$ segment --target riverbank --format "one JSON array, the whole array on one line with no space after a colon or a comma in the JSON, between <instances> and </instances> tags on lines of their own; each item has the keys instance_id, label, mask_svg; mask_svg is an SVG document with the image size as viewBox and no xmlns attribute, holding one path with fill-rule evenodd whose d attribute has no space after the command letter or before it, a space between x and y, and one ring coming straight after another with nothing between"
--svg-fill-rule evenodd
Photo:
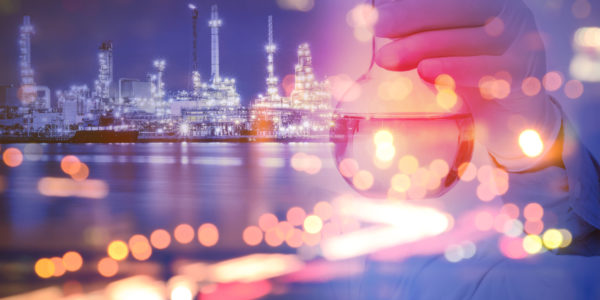
<instances>
[{"instance_id":1,"label":"riverbank","mask_svg":"<svg viewBox=\"0 0 600 300\"><path fill-rule=\"evenodd\" d=\"M279 143L302 142L317 142L315 143L329 142L329 136L295 137L243 136L224 136L202 137L171 137L167 136L159 137L138 137L134 140L128 141L130 143L175 143L186 142L209 143L215 142L232 143L257 143L274 142ZM122 141L117 141L109 139L104 140L74 141L70 138L46 137L10 137L2 136L0 139L0 144L25 143L63 143L67 144L90 143L97 143L101 144L114 143L122 143Z\"/></svg>"}]
</instances>

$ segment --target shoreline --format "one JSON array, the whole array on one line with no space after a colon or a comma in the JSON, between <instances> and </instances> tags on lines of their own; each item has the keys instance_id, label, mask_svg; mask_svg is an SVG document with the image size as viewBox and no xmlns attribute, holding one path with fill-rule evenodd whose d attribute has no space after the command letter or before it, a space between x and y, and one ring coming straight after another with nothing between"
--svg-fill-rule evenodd
<instances>
[{"instance_id":1,"label":"shoreline","mask_svg":"<svg viewBox=\"0 0 600 300\"><path fill-rule=\"evenodd\" d=\"M104 141L80 141L74 142L69 139L53 138L12 137L0 137L0 144L25 144L36 143L59 144L99 144L122 143L179 143L183 142L198 143L213 143L217 142L228 143L268 143L272 142L279 143L293 143L297 142L314 143L322 143L330 141L328 136L308 137L283 138L273 137L238 136L228 136L226 137L202 137L184 138L178 137L144 138L138 138L134 141L125 142L108 139Z\"/></svg>"}]
</instances>

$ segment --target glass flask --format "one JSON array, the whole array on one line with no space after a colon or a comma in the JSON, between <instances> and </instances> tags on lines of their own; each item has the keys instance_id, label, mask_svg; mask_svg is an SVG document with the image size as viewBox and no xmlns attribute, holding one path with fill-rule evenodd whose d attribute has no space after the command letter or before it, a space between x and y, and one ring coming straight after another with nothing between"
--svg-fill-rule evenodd
<instances>
[{"instance_id":1,"label":"glass flask","mask_svg":"<svg viewBox=\"0 0 600 300\"><path fill-rule=\"evenodd\" d=\"M371 198L379 198L418 199L440 197L450 190L459 180L459 168L471 159L474 140L474 123L468 108L455 92L454 81L448 76L440 76L434 85L426 86L419 78L413 79L405 73L389 71L378 66L375 62L376 50L391 41L373 37L372 46L371 64L366 73L358 79L339 101L333 115L333 125L330 131L330 139L334 146L333 152L338 170L351 187L364 196ZM417 90L416 85L423 85L423 89Z\"/></svg>"}]
</instances>

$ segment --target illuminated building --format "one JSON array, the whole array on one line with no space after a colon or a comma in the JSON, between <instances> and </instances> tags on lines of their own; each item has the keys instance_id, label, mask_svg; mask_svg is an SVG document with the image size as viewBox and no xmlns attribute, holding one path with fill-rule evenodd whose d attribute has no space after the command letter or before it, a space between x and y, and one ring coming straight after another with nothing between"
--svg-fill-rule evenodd
<instances>
[{"instance_id":1,"label":"illuminated building","mask_svg":"<svg viewBox=\"0 0 600 300\"><path fill-rule=\"evenodd\" d=\"M170 110L173 117L180 118L182 123L189 124L190 128L190 135L218 135L238 135L245 128L247 121L247 111L240 104L240 97L237 91L235 78L221 78L219 55L219 29L223 24L218 14L217 5L212 5L211 10L211 17L208 24L211 30L211 74L209 82L202 82L200 74L194 65L192 75L193 88L192 92L184 91L178 92L171 106ZM194 11L192 18L194 23L197 17L195 6L189 6Z\"/></svg>"},{"instance_id":2,"label":"illuminated building","mask_svg":"<svg viewBox=\"0 0 600 300\"><path fill-rule=\"evenodd\" d=\"M298 63L295 67L295 83L294 88L289 97L283 97L279 95L276 78L273 73L273 59L274 45L272 41L272 21L270 17L269 22L269 43L266 48L267 52L267 94L258 96L250 111L250 120L254 133L260 136L292 137L324 135L328 132L332 115L331 96L329 89L329 83L325 81L321 82L317 81L313 71L311 53L308 43L301 44L298 49Z\"/></svg>"},{"instance_id":3,"label":"illuminated building","mask_svg":"<svg viewBox=\"0 0 600 300\"><path fill-rule=\"evenodd\" d=\"M95 83L95 90L96 96L102 99L110 99L110 90L112 86L113 78L113 46L111 41L104 41L99 48L98 58L99 66L98 77Z\"/></svg>"},{"instance_id":4,"label":"illuminated building","mask_svg":"<svg viewBox=\"0 0 600 300\"><path fill-rule=\"evenodd\" d=\"M31 64L31 37L35 32L33 25L31 24L29 16L24 16L23 23L20 28L19 45L20 58L19 62L21 82L19 93L19 98L24 105L32 105L37 109L50 109L50 89L44 86L40 86L35 83L34 76L34 71ZM41 91L42 96L38 96Z\"/></svg>"},{"instance_id":5,"label":"illuminated building","mask_svg":"<svg viewBox=\"0 0 600 300\"><path fill-rule=\"evenodd\" d=\"M299 46L298 51L298 63L295 67L295 84L294 89L290 95L292 107L313 111L320 110L327 110L331 108L329 88L329 83L326 81L320 82L316 81L312 65L312 58L309 44L305 43Z\"/></svg>"},{"instance_id":6,"label":"illuminated building","mask_svg":"<svg viewBox=\"0 0 600 300\"><path fill-rule=\"evenodd\" d=\"M67 126L73 125L81 123L86 115L89 111L88 109L91 103L91 94L87 85L82 85L78 86L71 86L69 90L65 91L60 90L55 93L58 99L58 109L63 112L64 125Z\"/></svg>"},{"instance_id":7,"label":"illuminated building","mask_svg":"<svg viewBox=\"0 0 600 300\"><path fill-rule=\"evenodd\" d=\"M34 79L34 71L31 65L31 36L36 32L30 22L30 16L24 16L23 24L20 28L19 48L20 52L20 63L19 61L21 78L20 99L25 104L33 104L37 97L36 85Z\"/></svg>"}]
</instances>

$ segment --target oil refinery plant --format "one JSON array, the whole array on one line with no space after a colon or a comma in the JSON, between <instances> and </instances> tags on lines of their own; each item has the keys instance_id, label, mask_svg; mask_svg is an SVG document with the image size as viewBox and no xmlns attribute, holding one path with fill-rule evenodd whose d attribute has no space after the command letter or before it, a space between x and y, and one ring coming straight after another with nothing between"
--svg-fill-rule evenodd
<instances>
[{"instance_id":1,"label":"oil refinery plant","mask_svg":"<svg viewBox=\"0 0 600 300\"><path fill-rule=\"evenodd\" d=\"M210 75L205 80L199 70L198 46L199 41L197 28L200 12L195 5L190 4L192 24L192 42L191 49L192 63L188 89L169 91L165 85L164 74L168 64L163 58L152 61L150 72L145 79L123 78L115 80L113 55L119 48L110 41L99 42L97 57L98 67L97 75L92 85L74 85L66 89L59 89L52 94L50 88L38 84L35 80L35 73L31 61L31 39L36 32L29 16L24 16L19 32L19 54L20 82L16 85L0 85L0 137L1 141L94 142L161 141L184 140L238 140L242 141L271 140L325 139L330 129L333 108L328 80L320 81L315 77L309 44L305 43L298 47L298 60L292 78L287 78L294 84L291 90L282 92L280 81L275 74L274 57L277 51L273 35L273 19L270 15L267 20L266 69L265 93L257 96L248 107L243 106L240 95L237 90L235 78L225 76L221 73L219 51L219 31L223 24L216 5L211 6L209 22L211 51L210 64Z\"/></svg>"}]
</instances>

